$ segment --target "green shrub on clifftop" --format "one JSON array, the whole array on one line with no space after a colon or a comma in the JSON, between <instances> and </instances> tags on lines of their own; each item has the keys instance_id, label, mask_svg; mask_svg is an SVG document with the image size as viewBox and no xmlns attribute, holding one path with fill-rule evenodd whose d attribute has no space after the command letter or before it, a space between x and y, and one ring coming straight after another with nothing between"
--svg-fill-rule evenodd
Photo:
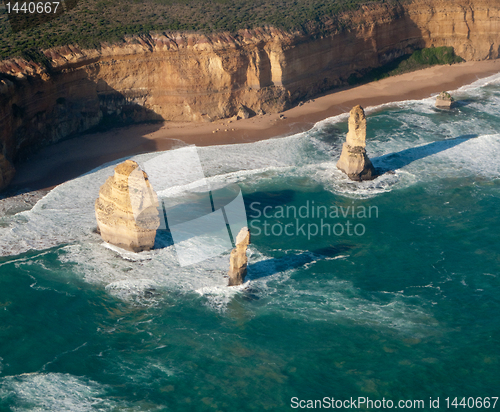
<instances>
[{"instance_id":1,"label":"green shrub on clifftop","mask_svg":"<svg viewBox=\"0 0 500 412\"><path fill-rule=\"evenodd\" d=\"M460 57L455 54L453 47L433 47L417 50L413 54L403 56L381 67L373 69L362 75L352 75L348 80L351 85L379 80L388 77L418 70L435 65L441 65L459 63L465 61Z\"/></svg>"}]
</instances>

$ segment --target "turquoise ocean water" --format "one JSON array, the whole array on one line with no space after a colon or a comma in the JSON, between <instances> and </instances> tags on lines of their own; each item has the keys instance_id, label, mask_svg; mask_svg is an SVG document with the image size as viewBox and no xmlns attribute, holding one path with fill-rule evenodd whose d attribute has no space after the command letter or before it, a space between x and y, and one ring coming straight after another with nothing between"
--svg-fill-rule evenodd
<instances>
[{"instance_id":1,"label":"turquoise ocean water","mask_svg":"<svg viewBox=\"0 0 500 412\"><path fill-rule=\"evenodd\" d=\"M95 229L94 202L114 163L55 188L31 210L0 218L0 411L294 411L292 400L365 398L373 400L425 400L425 410L430 410L429 399L440 399L440 409L446 409L446 399L500 397L500 122L500 75L454 91L458 104L451 112L434 109L432 98L368 108L368 154L377 168L396 171L369 182L349 182L335 167L347 129L347 115L326 119L306 133L244 145L197 148L204 170L213 186L237 182L243 193L252 234L247 282L243 287L226 288L229 253L191 266L180 267L174 247L159 241L156 250L135 255L104 246ZM161 194L180 203L192 201L192 196L179 186L175 192ZM135 156L139 162L154 155ZM293 217L293 209L304 217Z\"/></svg>"}]
</instances>

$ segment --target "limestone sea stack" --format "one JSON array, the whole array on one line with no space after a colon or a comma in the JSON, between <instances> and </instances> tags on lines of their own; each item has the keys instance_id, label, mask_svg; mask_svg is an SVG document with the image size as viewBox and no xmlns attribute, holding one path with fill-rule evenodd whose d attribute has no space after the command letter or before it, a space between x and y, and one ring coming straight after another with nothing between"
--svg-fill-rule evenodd
<instances>
[{"instance_id":1,"label":"limestone sea stack","mask_svg":"<svg viewBox=\"0 0 500 412\"><path fill-rule=\"evenodd\" d=\"M11 163L1 154L0 155L0 191L6 188L12 180L15 174L15 170Z\"/></svg>"},{"instance_id":2,"label":"limestone sea stack","mask_svg":"<svg viewBox=\"0 0 500 412\"><path fill-rule=\"evenodd\" d=\"M245 277L247 273L247 262L248 260L246 254L247 248L250 242L250 233L247 227L243 227L240 231L237 236L235 241L236 247L231 251L230 260L230 268L228 273L229 279L228 286L234 286L243 284Z\"/></svg>"},{"instance_id":3,"label":"limestone sea stack","mask_svg":"<svg viewBox=\"0 0 500 412\"><path fill-rule=\"evenodd\" d=\"M131 160L127 160L114 168L114 176L109 177L101 187L95 205L95 209L98 228L103 239L107 242L133 252L138 252L149 250L154 246L156 231L160 224L158 209L158 199L149 181L147 174L140 169L137 163Z\"/></svg>"},{"instance_id":4,"label":"limestone sea stack","mask_svg":"<svg viewBox=\"0 0 500 412\"><path fill-rule=\"evenodd\" d=\"M359 104L350 111L350 115L348 123L349 128L340 158L337 164L337 168L346 173L351 180L359 181L366 180L371 180L376 177L375 170L371 162L366 154L366 117L363 109Z\"/></svg>"},{"instance_id":5,"label":"limestone sea stack","mask_svg":"<svg viewBox=\"0 0 500 412\"><path fill-rule=\"evenodd\" d=\"M451 108L454 100L450 94L444 91L437 96L435 105L439 108L447 108L447 109Z\"/></svg>"}]
</instances>

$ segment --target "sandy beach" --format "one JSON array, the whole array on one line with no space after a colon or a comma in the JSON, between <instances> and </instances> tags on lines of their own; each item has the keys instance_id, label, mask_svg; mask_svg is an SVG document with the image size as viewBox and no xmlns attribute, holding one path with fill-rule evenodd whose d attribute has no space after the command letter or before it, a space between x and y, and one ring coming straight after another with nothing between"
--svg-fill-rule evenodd
<instances>
[{"instance_id":1,"label":"sandy beach","mask_svg":"<svg viewBox=\"0 0 500 412\"><path fill-rule=\"evenodd\" d=\"M26 161L16 166L17 174L12 184L12 192L46 189L76 177L102 164L116 159L141 153L166 150L188 144L195 144L200 146L245 143L274 137L290 135L310 129L315 123L326 118L347 112L355 105L360 104L364 107L373 106L391 102L425 98L439 93L444 90L453 90L477 80L500 72L500 60L491 60L478 62L469 62L448 66L436 66L418 71L339 91L335 91L311 100L280 114L270 114L236 121L222 120L210 123L170 123L143 124L114 129L101 133L87 134L63 141L43 149ZM280 119L281 114L286 118Z\"/></svg>"}]
</instances>

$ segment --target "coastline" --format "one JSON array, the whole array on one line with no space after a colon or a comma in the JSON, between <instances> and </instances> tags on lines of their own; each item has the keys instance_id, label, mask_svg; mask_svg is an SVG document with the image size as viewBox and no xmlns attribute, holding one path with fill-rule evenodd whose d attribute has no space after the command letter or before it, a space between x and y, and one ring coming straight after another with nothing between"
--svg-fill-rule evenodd
<instances>
[{"instance_id":1,"label":"coastline","mask_svg":"<svg viewBox=\"0 0 500 412\"><path fill-rule=\"evenodd\" d=\"M359 104L366 108L392 102L422 99L446 90L454 90L480 79L500 72L500 59L462 63L449 66L436 66L339 91L334 91L311 100L279 114L268 114L231 122L227 119L208 123L177 123L167 122L155 124L139 124L71 138L47 147L16 166L17 174L5 196L11 196L23 191L46 190L89 171L102 164L124 157L142 153L167 150L189 144L201 146L247 143L270 138L291 135L308 130L321 120L347 112L355 105ZM279 119L282 114L286 119Z\"/></svg>"}]
</instances>

